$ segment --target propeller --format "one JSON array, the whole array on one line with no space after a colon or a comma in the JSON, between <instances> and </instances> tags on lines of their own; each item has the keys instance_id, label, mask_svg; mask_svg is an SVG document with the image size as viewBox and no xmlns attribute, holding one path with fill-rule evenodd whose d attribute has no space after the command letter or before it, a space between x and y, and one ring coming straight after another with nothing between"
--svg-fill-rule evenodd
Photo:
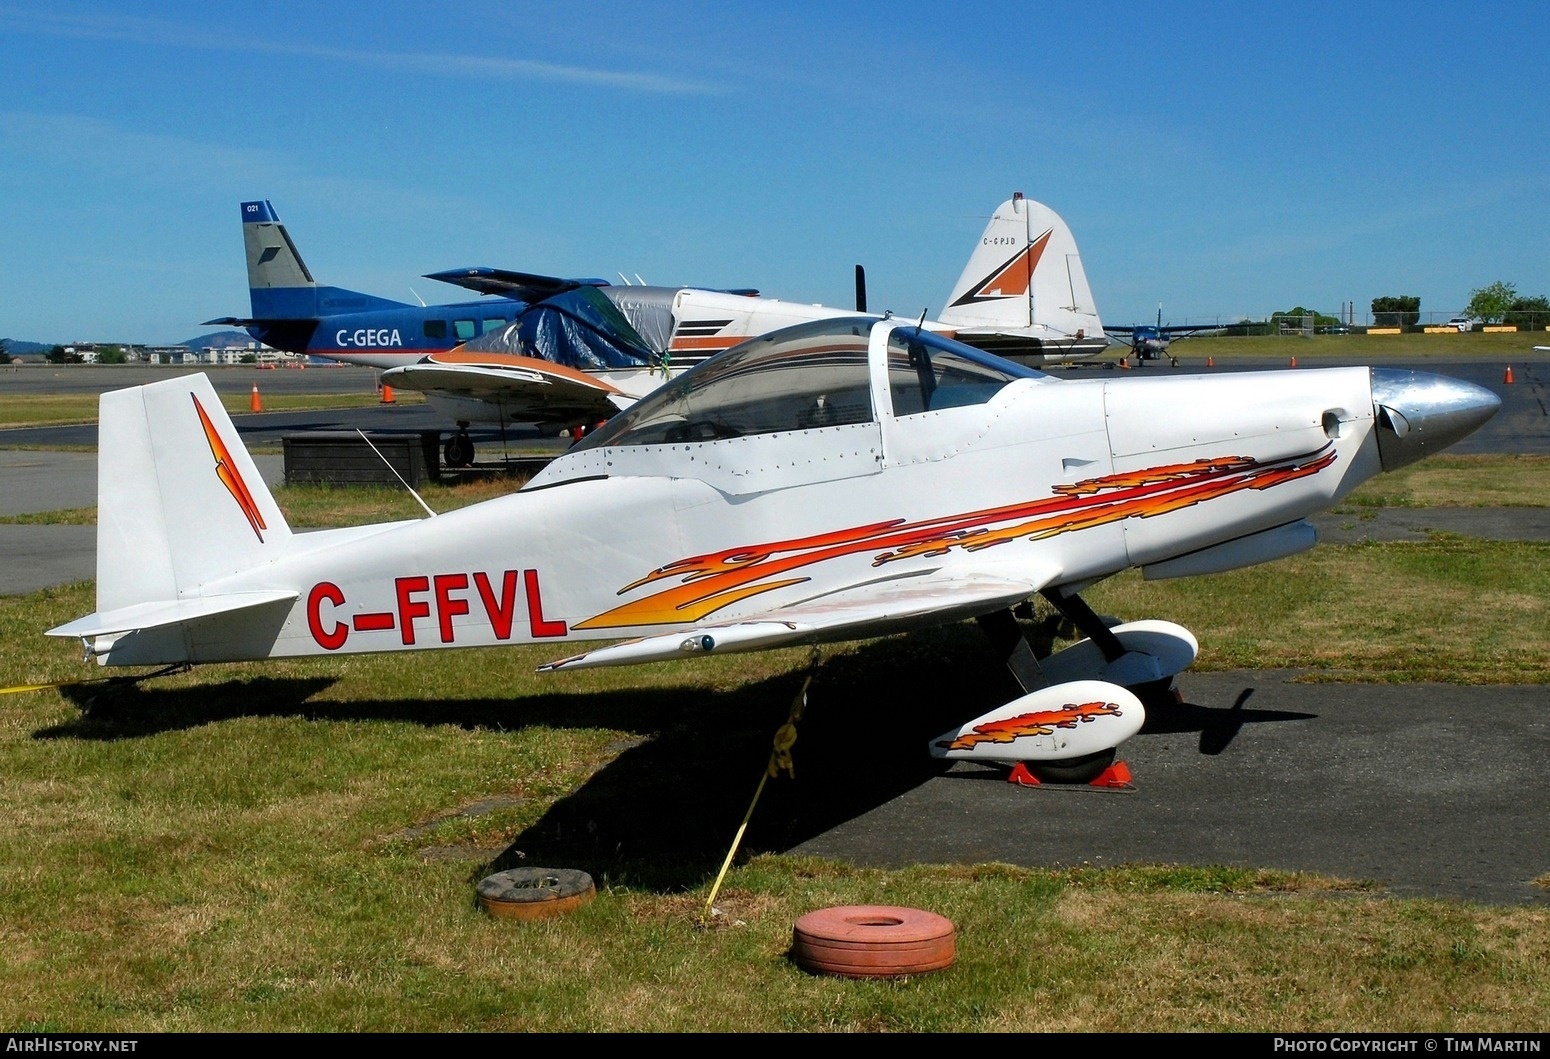
<instances>
[{"instance_id":1,"label":"propeller","mask_svg":"<svg viewBox=\"0 0 1550 1059\"><path fill-rule=\"evenodd\" d=\"M867 307L865 275L863 266L858 264L855 269L856 312L867 313Z\"/></svg>"}]
</instances>

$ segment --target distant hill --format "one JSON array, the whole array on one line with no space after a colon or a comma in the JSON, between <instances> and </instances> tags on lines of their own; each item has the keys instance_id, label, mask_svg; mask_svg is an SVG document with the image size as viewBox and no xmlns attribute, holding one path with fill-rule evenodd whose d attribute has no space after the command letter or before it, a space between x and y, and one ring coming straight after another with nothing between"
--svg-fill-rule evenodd
<instances>
[{"instance_id":1,"label":"distant hill","mask_svg":"<svg viewBox=\"0 0 1550 1059\"><path fill-rule=\"evenodd\" d=\"M201 350L206 348L247 347L255 340L244 331L234 330L213 332L172 343L156 344L165 346L180 345L193 350ZM6 349L14 356L33 356L46 354L56 345L71 345L75 340L58 343L41 343L6 338ZM104 344L127 344L105 339Z\"/></svg>"},{"instance_id":2,"label":"distant hill","mask_svg":"<svg viewBox=\"0 0 1550 1059\"><path fill-rule=\"evenodd\" d=\"M5 339L6 350L13 355L19 356L45 354L53 348L52 344L48 344L9 339Z\"/></svg>"},{"instance_id":3,"label":"distant hill","mask_svg":"<svg viewBox=\"0 0 1550 1059\"><path fill-rule=\"evenodd\" d=\"M255 341L247 332L238 330L228 330L205 334L184 340L178 344L197 350L208 348L223 348L231 346L246 347Z\"/></svg>"}]
</instances>

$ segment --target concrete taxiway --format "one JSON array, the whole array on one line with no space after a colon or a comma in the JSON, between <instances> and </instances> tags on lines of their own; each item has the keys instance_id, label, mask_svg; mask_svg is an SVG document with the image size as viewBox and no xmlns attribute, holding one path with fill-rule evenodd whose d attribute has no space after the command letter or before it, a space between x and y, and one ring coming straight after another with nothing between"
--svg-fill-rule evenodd
<instances>
[{"instance_id":1,"label":"concrete taxiway","mask_svg":"<svg viewBox=\"0 0 1550 1059\"><path fill-rule=\"evenodd\" d=\"M1504 904L1550 905L1550 844L1543 825L1550 812L1550 689L1542 686L1350 685L1299 682L1294 671L1181 674L1182 704L1152 710L1146 728L1121 749L1133 781L1124 789L1018 786L999 771L961 763L794 843L791 852L833 857L863 866L996 862L1033 867L1162 863L1274 868L1373 881L1385 894ZM95 453L25 446L95 446L94 426L0 431L0 516L92 506L96 501ZM1450 452L1550 454L1549 356L1529 353L1514 362L1391 362L1478 382L1504 398L1501 414ZM1395 509L1319 517L1323 541L1423 539L1435 530L1500 540L1550 540L1550 509ZM90 526L0 525L0 595L94 577L94 528ZM345 411L240 415L233 418L248 445L276 445L285 433L315 429L418 430L447 428L426 404L385 405ZM280 392L281 385L327 393L374 386L374 374L363 368L260 372L235 368L210 371L218 390ZM24 368L0 380L0 396L18 385L114 388L163 377L150 369ZM284 479L281 456L259 455L259 469L272 486ZM1231 365L1251 370L1286 366L1267 362ZM1201 370L1197 364L1172 369L1153 364L1144 371Z\"/></svg>"},{"instance_id":2,"label":"concrete taxiway","mask_svg":"<svg viewBox=\"0 0 1550 1059\"><path fill-rule=\"evenodd\" d=\"M793 847L795 853L838 858L863 866L896 868L919 863L1001 863L1040 868L1158 864L1215 865L1315 873L1373 884L1379 894L1550 907L1550 862L1544 819L1550 808L1550 690L1542 686L1362 685L1299 683L1295 671L1184 672L1176 681L1184 703L1149 709L1146 727L1121 747L1121 758L1132 774L1129 788L1027 787L1008 782L1004 771L962 763Z\"/></svg>"}]
</instances>

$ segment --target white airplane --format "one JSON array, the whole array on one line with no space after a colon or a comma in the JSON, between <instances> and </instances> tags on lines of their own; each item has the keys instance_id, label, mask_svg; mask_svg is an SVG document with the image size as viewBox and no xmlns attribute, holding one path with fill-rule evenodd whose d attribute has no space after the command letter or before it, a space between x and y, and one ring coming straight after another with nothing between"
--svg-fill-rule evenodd
<instances>
[{"instance_id":1,"label":"white airplane","mask_svg":"<svg viewBox=\"0 0 1550 1059\"><path fill-rule=\"evenodd\" d=\"M444 446L448 465L469 466L476 456L469 425L534 426L547 433L591 428L695 364L750 337L795 323L849 314L865 307L864 281L858 268L856 310L761 297L757 291L608 283L600 279L566 279L484 267L457 269L428 275L491 297L485 302L413 306L315 282L269 202L244 202L242 212L252 317L206 321L243 326L263 342L293 352L384 369L380 382L389 387L422 392L437 411L460 427ZM1108 346L1069 227L1054 212L1018 193L994 212L940 319L923 325L1029 364L1089 358Z\"/></svg>"},{"instance_id":2,"label":"white airplane","mask_svg":"<svg viewBox=\"0 0 1550 1059\"><path fill-rule=\"evenodd\" d=\"M1166 687L1197 655L1194 635L1170 621L1140 620L1109 627L1082 602L1080 590L1133 566L1152 579L1212 573L1284 557L1316 543L1309 516L1334 504L1364 480L1447 447L1493 416L1501 401L1484 387L1416 371L1358 367L1158 377L1052 378L894 318L852 315L798 325L746 342L684 373L580 441L514 493L429 518L312 532L291 531L204 374L110 392L101 396L96 612L47 632L78 640L101 666L142 666L542 643L556 647L550 672L868 638L976 618L1004 656L1026 693L931 740L930 754L1093 778L1145 720L1141 694ZM1087 640L1037 659L1015 615L1034 596L1044 596L1085 632ZM577 651L578 641L617 641Z\"/></svg>"},{"instance_id":3,"label":"white airplane","mask_svg":"<svg viewBox=\"0 0 1550 1059\"><path fill-rule=\"evenodd\" d=\"M542 280L565 288L536 302L511 322L445 353L432 353L383 373L383 384L421 391L442 414L460 423L534 423L547 430L594 426L704 359L743 341L792 324L850 314L865 309L864 279L858 268L856 310L760 297L756 292ZM923 327L1028 365L1092 358L1110 345L1098 316L1072 232L1057 213L1017 192L994 212L939 318L920 321ZM492 295L523 297L533 293L534 276L485 268L437 272L430 277ZM640 351L639 364L611 367L588 349L601 339L608 348Z\"/></svg>"}]
</instances>

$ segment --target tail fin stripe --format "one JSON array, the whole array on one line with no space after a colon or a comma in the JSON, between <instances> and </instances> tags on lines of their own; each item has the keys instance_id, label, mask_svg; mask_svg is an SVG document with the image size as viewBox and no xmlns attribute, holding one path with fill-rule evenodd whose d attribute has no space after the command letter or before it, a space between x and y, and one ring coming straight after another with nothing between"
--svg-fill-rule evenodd
<instances>
[{"instance_id":1,"label":"tail fin stripe","mask_svg":"<svg viewBox=\"0 0 1550 1059\"><path fill-rule=\"evenodd\" d=\"M1033 275L1053 232L1052 228L968 290L951 305L956 306L972 304L1001 298L1027 295L1031 286Z\"/></svg>"},{"instance_id":2,"label":"tail fin stripe","mask_svg":"<svg viewBox=\"0 0 1550 1059\"><path fill-rule=\"evenodd\" d=\"M262 531L267 528L263 515L234 463L230 454L196 395L190 394L215 461L217 476L237 503L260 541L264 540Z\"/></svg>"}]
</instances>

